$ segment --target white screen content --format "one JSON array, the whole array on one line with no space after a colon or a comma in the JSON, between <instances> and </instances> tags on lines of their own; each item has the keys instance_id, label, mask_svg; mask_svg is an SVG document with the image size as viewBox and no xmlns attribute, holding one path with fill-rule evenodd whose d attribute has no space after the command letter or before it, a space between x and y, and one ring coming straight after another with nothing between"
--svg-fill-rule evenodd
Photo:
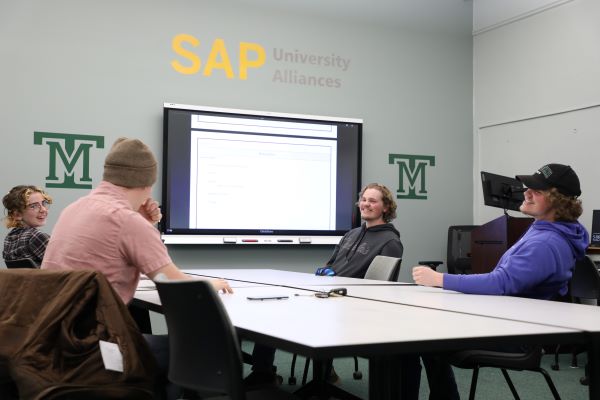
<instances>
[{"instance_id":1,"label":"white screen content","mask_svg":"<svg viewBox=\"0 0 600 400\"><path fill-rule=\"evenodd\" d=\"M193 114L191 118L190 177L190 202L189 225L190 229L259 229L266 230L287 229L310 230L335 230L336 213L337 126L325 123L321 124L269 121L252 119L206 116Z\"/></svg>"}]
</instances>

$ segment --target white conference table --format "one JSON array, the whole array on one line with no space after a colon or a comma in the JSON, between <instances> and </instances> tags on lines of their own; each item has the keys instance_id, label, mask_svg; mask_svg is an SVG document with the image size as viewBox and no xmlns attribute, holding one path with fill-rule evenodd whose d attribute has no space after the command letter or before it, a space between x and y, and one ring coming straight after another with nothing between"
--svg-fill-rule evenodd
<instances>
[{"instance_id":1,"label":"white conference table","mask_svg":"<svg viewBox=\"0 0 600 400\"><path fill-rule=\"evenodd\" d=\"M519 308L517 316L476 314L473 303L477 303L481 310L503 308L498 296L472 296L430 288L402 285L371 285L360 279L334 277L316 277L310 274L271 270L193 270L194 275L229 278L231 284L245 281L253 285L234 288L235 293L221 296L233 324L243 338L319 360L358 355L370 359L370 367L381 371L380 365L389 365L389 359L402 354L435 352L471 348L497 342L542 344L555 343L593 343L597 355L597 341L581 328L531 321L521 317L528 312L524 308L558 303L535 301ZM397 388L381 388L394 378L370 373L369 392L372 399L398 398ZM160 312L160 303L156 291L141 290L134 296L139 305ZM314 297L313 292L345 285L349 296L322 299ZM288 295L288 300L251 301L247 296ZM590 385L590 400L597 389L596 381ZM329 286L320 284L323 278L332 279Z\"/></svg>"},{"instance_id":2,"label":"white conference table","mask_svg":"<svg viewBox=\"0 0 600 400\"><path fill-rule=\"evenodd\" d=\"M314 358L328 358L345 356L377 354L389 354L390 350L404 352L429 351L433 348L445 348L451 341L459 347L472 346L473 340L486 342L491 338L522 336L539 337L548 334L571 337L576 335L576 331L572 329L499 319L389 303L375 302L349 297L316 298L314 292L291 288L266 286L237 288L234 294L220 294L221 299L235 327L253 338L268 339L270 344ZM160 306L157 291L143 291L136 293L136 299ZM248 296L287 295L287 300L247 300ZM435 343L441 340L448 341L442 346Z\"/></svg>"},{"instance_id":3,"label":"white conference table","mask_svg":"<svg viewBox=\"0 0 600 400\"><path fill-rule=\"evenodd\" d=\"M470 295L438 288L418 286L414 284L340 277L325 277L304 273L267 269L198 269L184 271L195 276L217 277L228 279L232 287L244 285L261 284L297 288L316 291L325 291L344 286L348 292L348 296L371 300L449 311L549 325L555 325L592 332L600 332L600 307L538 300L510 296Z\"/></svg>"},{"instance_id":4,"label":"white conference table","mask_svg":"<svg viewBox=\"0 0 600 400\"><path fill-rule=\"evenodd\" d=\"M588 366L590 378L590 398L596 399L600 397L600 307L587 305L531 299L509 296L471 295L435 288L419 286L383 286L379 287L367 286L353 286L348 288L348 296L397 304L408 305L496 318L575 329L584 332L588 349ZM333 286L319 287L319 290L330 290Z\"/></svg>"},{"instance_id":5,"label":"white conference table","mask_svg":"<svg viewBox=\"0 0 600 400\"><path fill-rule=\"evenodd\" d=\"M267 285L258 283L241 281L236 281L230 280L228 282L231 288L235 290L237 288L249 287L266 286L273 286L271 285ZM151 290L156 290L156 286L153 281L148 278L144 277L139 281L137 288L138 291ZM201 276L198 275L199 279Z\"/></svg>"},{"instance_id":6,"label":"white conference table","mask_svg":"<svg viewBox=\"0 0 600 400\"><path fill-rule=\"evenodd\" d=\"M588 351L588 370L590 385L590 399L600 399L600 307L591 305L576 304L523 298L510 296L470 295L441 289L418 286L403 286L399 287L383 286L379 287L367 286L353 286L348 288L348 296L393 304L406 305L480 316L503 319L509 321L528 322L548 326L553 326L574 329L582 332ZM334 286L320 286L318 290L329 290ZM309 290L312 286L306 286Z\"/></svg>"},{"instance_id":7,"label":"white conference table","mask_svg":"<svg viewBox=\"0 0 600 400\"><path fill-rule=\"evenodd\" d=\"M462 293L436 288L417 286L353 286L347 288L348 296L384 302L428 308L517 321L558 326L592 332L600 332L600 307L586 305L530 299L510 296L484 295L467 295ZM319 286L318 290L331 290L335 285L329 286ZM301 288L310 289L315 287L308 285Z\"/></svg>"},{"instance_id":8,"label":"white conference table","mask_svg":"<svg viewBox=\"0 0 600 400\"><path fill-rule=\"evenodd\" d=\"M321 360L358 355L368 358L370 367L381 371L380 364L388 365L392 356L462 349L502 341L509 343L581 342L581 334L577 330L438 310L348 297L316 298L313 291L282 287L265 286L237 288L234 294L222 294L221 298L233 324L242 338L315 359ZM395 378L379 374L369 374L369 399L399 399L399 389L395 387L386 388L382 382L390 382ZM141 303L146 307L160 312L160 301L156 291L139 291L134 298ZM288 295L288 300L247 300L248 296ZM397 374L396 370L389 373Z\"/></svg>"},{"instance_id":9,"label":"white conference table","mask_svg":"<svg viewBox=\"0 0 600 400\"><path fill-rule=\"evenodd\" d=\"M271 269L188 269L182 271L188 274L216 278L222 278L234 282L249 282L272 285L291 287L314 286L329 286L333 285L338 286L371 285L382 286L415 285L410 284L377 280L372 280L351 278L335 276L317 276L313 274Z\"/></svg>"}]
</instances>

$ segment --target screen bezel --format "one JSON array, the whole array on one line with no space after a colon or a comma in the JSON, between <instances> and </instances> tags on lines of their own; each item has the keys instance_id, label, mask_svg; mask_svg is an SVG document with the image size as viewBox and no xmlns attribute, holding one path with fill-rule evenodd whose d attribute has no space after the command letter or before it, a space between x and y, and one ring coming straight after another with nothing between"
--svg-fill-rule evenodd
<instances>
[{"instance_id":1,"label":"screen bezel","mask_svg":"<svg viewBox=\"0 0 600 400\"><path fill-rule=\"evenodd\" d=\"M360 217L355 204L360 187L362 148L362 120L353 118L341 118L309 115L222 108L171 103L164 103L163 150L163 165L162 202L164 218L160 226L161 234L164 242L168 244L318 244L337 244L342 236L349 230L360 225ZM349 188L345 189L344 204L350 214L348 227L343 229L327 230L279 230L247 229L187 229L174 227L169 215L169 207L171 207L172 188L173 182L169 175L172 161L169 157L169 135L173 134L169 129L169 116L172 111L198 112L218 115L302 122L330 122L336 124L353 124L356 133L355 154L353 147L351 152L356 164L355 175L348 179L352 181ZM337 170L341 168L338 163Z\"/></svg>"}]
</instances>

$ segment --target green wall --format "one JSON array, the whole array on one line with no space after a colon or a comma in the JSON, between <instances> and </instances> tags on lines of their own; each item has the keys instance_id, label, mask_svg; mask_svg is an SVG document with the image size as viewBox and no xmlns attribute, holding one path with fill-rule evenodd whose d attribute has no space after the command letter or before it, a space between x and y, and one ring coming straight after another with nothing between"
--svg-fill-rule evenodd
<instances>
[{"instance_id":1,"label":"green wall","mask_svg":"<svg viewBox=\"0 0 600 400\"><path fill-rule=\"evenodd\" d=\"M400 199L398 217L394 222L402 235L405 251L401 279L410 279L409 267L421 259L445 259L447 226L472 223L472 35L439 33L425 26L419 30L306 15L280 7L277 11L251 6L251 1L178 1L138 0L114 1L56 0L1 0L0 5L0 131L5 143L0 150L2 167L0 185L6 193L14 184L29 183L45 186L50 164L49 146L33 144L33 131L104 136L106 146L90 150L90 174L94 187L101 179L103 160L112 142L121 135L143 138L161 157L163 102L358 118L364 119L362 182L380 181L394 191L399 189L400 174L398 165L388 164L388 154L435 155L435 166L426 167L426 200ZM174 246L170 249L176 263L183 267L259 267L311 271L327 259L333 247L264 247ZM201 44L184 46L201 60L199 73L184 75L170 65L173 60L190 67L192 60L174 52L171 41L179 34L192 35ZM248 69L247 80L239 77L239 43L254 43L266 51L263 66ZM87 193L88 189L47 188L56 200L46 229L49 233L62 207ZM305 56L312 55L344 59L348 66L319 64L277 61L277 51L281 50ZM280 82L276 77L289 69L297 74L329 79L335 87ZM222 39L235 77L227 78L224 68L209 62L215 39ZM160 179L153 193L160 200ZM83 174L78 165L74 175ZM208 65L214 68L203 74Z\"/></svg>"}]
</instances>

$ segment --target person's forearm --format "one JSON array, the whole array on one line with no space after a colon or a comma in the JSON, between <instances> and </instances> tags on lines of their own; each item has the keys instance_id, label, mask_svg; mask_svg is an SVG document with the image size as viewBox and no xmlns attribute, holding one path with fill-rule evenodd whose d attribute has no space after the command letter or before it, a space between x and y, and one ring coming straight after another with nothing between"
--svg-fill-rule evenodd
<instances>
[{"instance_id":1,"label":"person's forearm","mask_svg":"<svg viewBox=\"0 0 600 400\"><path fill-rule=\"evenodd\" d=\"M159 274L163 274L167 279L172 280L180 280L191 279L191 277L183 272L179 269L174 265L174 264L170 263L146 275L151 279L154 280Z\"/></svg>"}]
</instances>

